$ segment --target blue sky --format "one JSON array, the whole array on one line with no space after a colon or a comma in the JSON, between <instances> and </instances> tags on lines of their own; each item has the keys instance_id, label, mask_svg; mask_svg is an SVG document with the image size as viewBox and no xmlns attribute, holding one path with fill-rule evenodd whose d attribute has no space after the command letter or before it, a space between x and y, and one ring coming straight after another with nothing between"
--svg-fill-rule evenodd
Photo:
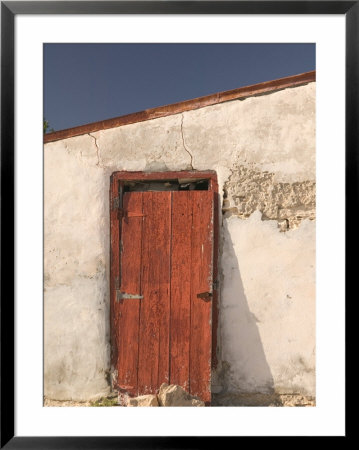
<instances>
[{"instance_id":1,"label":"blue sky","mask_svg":"<svg viewBox=\"0 0 359 450\"><path fill-rule=\"evenodd\" d=\"M60 130L127 114L155 107L278 78L315 70L315 44L44 44L44 116L52 128Z\"/></svg>"}]
</instances>

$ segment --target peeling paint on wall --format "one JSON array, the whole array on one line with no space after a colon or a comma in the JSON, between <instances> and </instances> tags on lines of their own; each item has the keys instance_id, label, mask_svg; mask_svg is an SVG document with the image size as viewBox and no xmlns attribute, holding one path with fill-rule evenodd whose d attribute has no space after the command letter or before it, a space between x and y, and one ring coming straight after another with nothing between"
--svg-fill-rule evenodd
<instances>
[{"instance_id":1,"label":"peeling paint on wall","mask_svg":"<svg viewBox=\"0 0 359 450\"><path fill-rule=\"evenodd\" d=\"M224 186L224 198L222 210L226 218L235 215L243 219L248 218L254 211L259 210L262 214L262 220L276 220L281 231L297 228L304 219L315 220L315 208L316 204L315 191L316 183L313 181L304 181L289 183L275 182L275 174L266 171L262 172L241 165L232 170L232 174Z\"/></svg>"}]
</instances>

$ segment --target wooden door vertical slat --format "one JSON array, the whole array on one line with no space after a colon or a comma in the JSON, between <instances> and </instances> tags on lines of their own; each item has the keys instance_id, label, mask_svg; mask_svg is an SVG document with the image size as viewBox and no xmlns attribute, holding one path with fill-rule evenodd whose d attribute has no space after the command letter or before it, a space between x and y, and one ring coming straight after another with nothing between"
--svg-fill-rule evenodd
<instances>
[{"instance_id":1,"label":"wooden door vertical slat","mask_svg":"<svg viewBox=\"0 0 359 450\"><path fill-rule=\"evenodd\" d=\"M135 295L141 293L141 257L143 220L141 216L143 207L143 194L140 192L126 193L123 196L123 212L120 249L121 266L120 269L120 292ZM118 300L119 353L118 358L118 375L119 387L131 395L138 395L137 379L138 357L139 316L140 310L140 299L123 298ZM138 214L137 217L127 213Z\"/></svg>"},{"instance_id":2,"label":"wooden door vertical slat","mask_svg":"<svg viewBox=\"0 0 359 450\"><path fill-rule=\"evenodd\" d=\"M185 390L189 391L189 372L190 318L191 296L191 240L192 218L192 203L190 197L191 191L182 191L178 192L172 192L172 234L171 257L171 312L170 335L170 383L182 386Z\"/></svg>"},{"instance_id":3,"label":"wooden door vertical slat","mask_svg":"<svg viewBox=\"0 0 359 450\"><path fill-rule=\"evenodd\" d=\"M190 393L199 397L208 404L211 402L211 366L212 328L211 324L212 316L212 299L210 296L206 298L199 298L197 294L212 293L213 279L213 192L209 191L195 191L191 193L193 218L192 222L191 261L192 276L191 297L191 325L190 348Z\"/></svg>"},{"instance_id":4,"label":"wooden door vertical slat","mask_svg":"<svg viewBox=\"0 0 359 450\"><path fill-rule=\"evenodd\" d=\"M169 327L170 305L170 251L171 229L171 192L143 192L143 199L144 226L143 233L144 238L142 248L142 290L143 298L141 302L139 348L138 386L141 394L155 393L161 383L169 381Z\"/></svg>"}]
</instances>

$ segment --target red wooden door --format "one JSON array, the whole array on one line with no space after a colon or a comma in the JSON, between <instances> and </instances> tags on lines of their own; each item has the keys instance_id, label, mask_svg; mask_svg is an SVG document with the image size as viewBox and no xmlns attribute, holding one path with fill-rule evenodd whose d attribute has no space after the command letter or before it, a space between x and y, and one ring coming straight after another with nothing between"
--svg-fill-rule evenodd
<instances>
[{"instance_id":1,"label":"red wooden door","mask_svg":"<svg viewBox=\"0 0 359 450\"><path fill-rule=\"evenodd\" d=\"M117 292L116 322L117 347L117 384L121 391L127 392L132 396L155 393L163 382L180 385L193 395L197 396L208 404L211 398L212 308L213 262L213 217L214 191L198 191L129 192L123 193L123 213L121 221L121 231L119 277L119 288Z\"/></svg>"}]
</instances>

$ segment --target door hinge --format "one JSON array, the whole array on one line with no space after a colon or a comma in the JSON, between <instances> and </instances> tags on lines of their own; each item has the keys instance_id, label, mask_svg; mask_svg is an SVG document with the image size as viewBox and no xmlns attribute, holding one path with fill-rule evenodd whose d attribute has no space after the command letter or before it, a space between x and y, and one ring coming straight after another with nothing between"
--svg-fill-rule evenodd
<instances>
[{"instance_id":1,"label":"door hinge","mask_svg":"<svg viewBox=\"0 0 359 450\"><path fill-rule=\"evenodd\" d=\"M117 302L123 299L143 299L143 297L142 295L134 294L129 294L119 291L121 290L116 290L116 300Z\"/></svg>"}]
</instances>

